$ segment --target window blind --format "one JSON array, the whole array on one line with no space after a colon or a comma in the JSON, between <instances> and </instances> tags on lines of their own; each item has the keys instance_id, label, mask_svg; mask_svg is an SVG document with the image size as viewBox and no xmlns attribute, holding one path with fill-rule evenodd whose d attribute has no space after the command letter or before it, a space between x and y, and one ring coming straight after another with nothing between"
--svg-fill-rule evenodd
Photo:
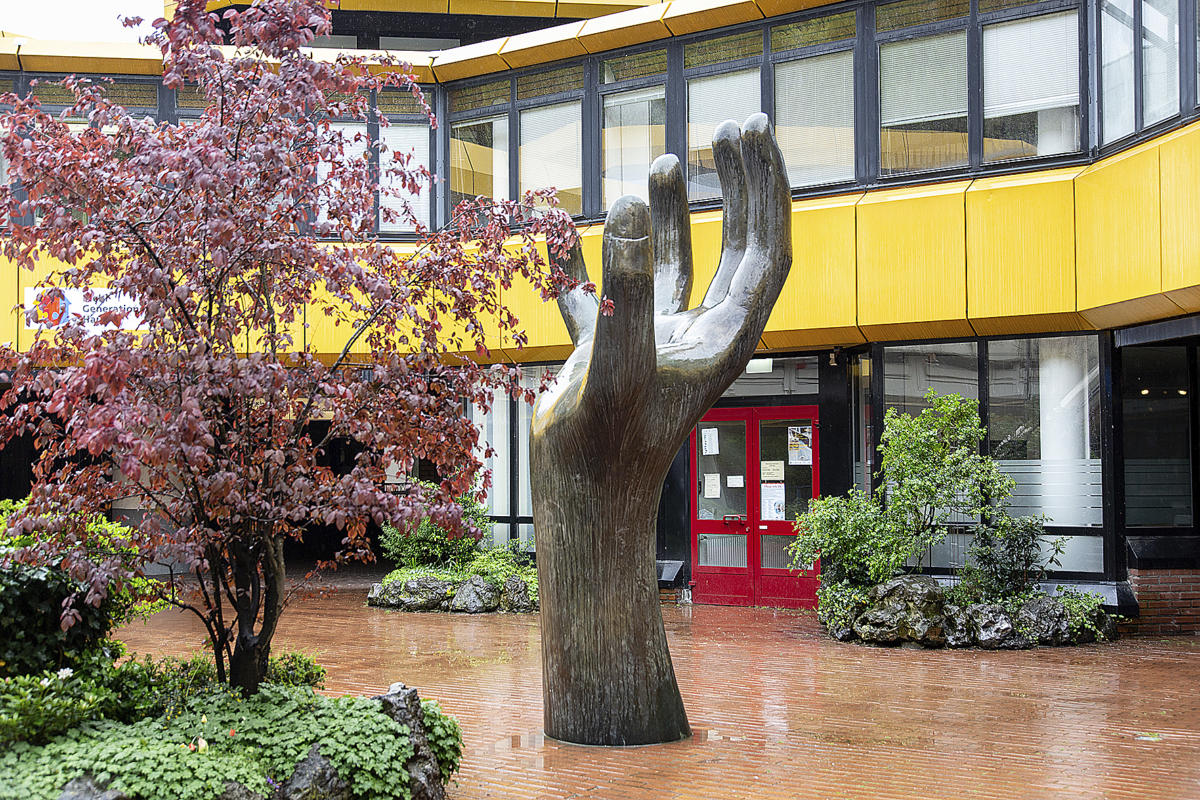
<instances>
[{"instance_id":1,"label":"window blind","mask_svg":"<svg viewBox=\"0 0 1200 800\"><path fill-rule=\"evenodd\" d=\"M777 65L775 76L776 106L776 132L793 187L852 179L854 175L854 93L853 52L848 50Z\"/></svg>"},{"instance_id":2,"label":"window blind","mask_svg":"<svg viewBox=\"0 0 1200 800\"><path fill-rule=\"evenodd\" d=\"M331 131L337 131L341 133L344 139L343 150L343 161L348 164L354 161L365 157L368 147L366 122L335 122L330 125ZM330 179L331 168L329 162L323 160L318 163L318 180L322 183ZM318 220L323 223L329 219L326 208L320 208L318 215ZM355 138L358 134L362 134L357 141Z\"/></svg>"},{"instance_id":3,"label":"window blind","mask_svg":"<svg viewBox=\"0 0 1200 800\"><path fill-rule=\"evenodd\" d=\"M1044 16L987 26L983 30L984 117L995 117L1079 105L1079 53L1077 12L1073 12Z\"/></svg>"},{"instance_id":4,"label":"window blind","mask_svg":"<svg viewBox=\"0 0 1200 800\"><path fill-rule=\"evenodd\" d=\"M885 127L967 116L967 74L966 31L956 31L938 35L880 45L881 125Z\"/></svg>"},{"instance_id":5,"label":"window blind","mask_svg":"<svg viewBox=\"0 0 1200 800\"><path fill-rule=\"evenodd\" d=\"M519 170L521 191L553 187L559 191L559 200L562 207L571 213L581 213L582 160L581 103L573 102L530 109L522 112L520 118L520 157Z\"/></svg>"},{"instance_id":6,"label":"window blind","mask_svg":"<svg viewBox=\"0 0 1200 800\"><path fill-rule=\"evenodd\" d=\"M380 193L381 210L390 209L403 212L405 200L409 203L416 218L423 225L429 225L430 187L426 184L419 195L404 190L394 178L388 176L383 170L393 163L392 159L398 154L412 153L408 166L411 170L421 166L429 167L429 151L430 131L429 126L422 124L393 124L385 128L380 128L381 142L389 151L381 156L381 186L389 188L393 187L398 191L396 195ZM412 223L406 219L386 222L381 215L380 229L384 231L411 231L415 229Z\"/></svg>"},{"instance_id":7,"label":"window blind","mask_svg":"<svg viewBox=\"0 0 1200 800\"><path fill-rule=\"evenodd\" d=\"M712 136L720 122L731 119L741 124L751 115L761 110L761 86L759 69L754 69L688 80L688 177L689 199L694 200L721 195L712 154Z\"/></svg>"}]
</instances>

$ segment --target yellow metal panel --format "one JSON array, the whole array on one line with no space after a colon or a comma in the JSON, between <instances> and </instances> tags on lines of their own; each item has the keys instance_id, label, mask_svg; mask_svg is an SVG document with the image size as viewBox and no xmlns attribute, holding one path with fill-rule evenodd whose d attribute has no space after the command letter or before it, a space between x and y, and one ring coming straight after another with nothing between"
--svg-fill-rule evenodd
<instances>
[{"instance_id":1,"label":"yellow metal panel","mask_svg":"<svg viewBox=\"0 0 1200 800\"><path fill-rule=\"evenodd\" d=\"M1200 285L1200 185L1196 179L1200 174L1200 124L1193 124L1159 140L1162 266L1162 290L1173 292Z\"/></svg>"},{"instance_id":2,"label":"yellow metal panel","mask_svg":"<svg viewBox=\"0 0 1200 800\"><path fill-rule=\"evenodd\" d=\"M1076 168L975 180L966 193L967 269L967 310L972 321L978 318L1055 314L1075 311L1074 179L1083 169Z\"/></svg>"},{"instance_id":3,"label":"yellow metal panel","mask_svg":"<svg viewBox=\"0 0 1200 800\"><path fill-rule=\"evenodd\" d=\"M587 20L584 24L578 38L590 54L655 40L669 38L671 34L662 19L669 7L670 3L663 3Z\"/></svg>"},{"instance_id":4,"label":"yellow metal panel","mask_svg":"<svg viewBox=\"0 0 1200 800\"><path fill-rule=\"evenodd\" d=\"M645 7L662 5L658 0L559 0L556 14L557 18L578 18L589 19Z\"/></svg>"},{"instance_id":5,"label":"yellow metal panel","mask_svg":"<svg viewBox=\"0 0 1200 800\"><path fill-rule=\"evenodd\" d=\"M449 0L341 0L338 9L345 11L369 11L399 13L439 13L444 14L449 12Z\"/></svg>"},{"instance_id":6,"label":"yellow metal panel","mask_svg":"<svg viewBox=\"0 0 1200 800\"><path fill-rule=\"evenodd\" d=\"M514 16L555 17L556 4L555 0L450 0L449 13L453 14L474 15L493 15Z\"/></svg>"},{"instance_id":7,"label":"yellow metal panel","mask_svg":"<svg viewBox=\"0 0 1200 800\"><path fill-rule=\"evenodd\" d=\"M693 257L693 282L689 305L690 308L698 307L702 302L719 263L722 243L722 223L723 215L719 210L692 214L690 219Z\"/></svg>"},{"instance_id":8,"label":"yellow metal panel","mask_svg":"<svg viewBox=\"0 0 1200 800\"><path fill-rule=\"evenodd\" d=\"M677 36L700 31L705 31L730 25L761 19L763 14L753 0L673 0L663 20L673 35Z\"/></svg>"},{"instance_id":9,"label":"yellow metal panel","mask_svg":"<svg viewBox=\"0 0 1200 800\"><path fill-rule=\"evenodd\" d=\"M1157 293L1151 295L1094 308L1081 310L1080 314L1091 324L1098 329L1112 328L1141 323L1180 315L1185 311L1165 295Z\"/></svg>"},{"instance_id":10,"label":"yellow metal panel","mask_svg":"<svg viewBox=\"0 0 1200 800\"><path fill-rule=\"evenodd\" d=\"M970 183L958 182L867 193L856 206L858 262L857 280L858 322L869 339L970 335L971 329L966 320L965 190Z\"/></svg>"},{"instance_id":11,"label":"yellow metal panel","mask_svg":"<svg viewBox=\"0 0 1200 800\"><path fill-rule=\"evenodd\" d=\"M433 70L437 80L443 82L508 70L508 64L499 54L508 37L501 38L441 51L434 56Z\"/></svg>"},{"instance_id":12,"label":"yellow metal panel","mask_svg":"<svg viewBox=\"0 0 1200 800\"><path fill-rule=\"evenodd\" d=\"M771 17L825 5L830 5L838 0L755 0L764 16Z\"/></svg>"},{"instance_id":13,"label":"yellow metal panel","mask_svg":"<svg viewBox=\"0 0 1200 800\"><path fill-rule=\"evenodd\" d=\"M0 254L0 346L10 346L17 349L19 345L20 313L17 308L20 303L20 296L19 285L20 279L18 266Z\"/></svg>"},{"instance_id":14,"label":"yellow metal panel","mask_svg":"<svg viewBox=\"0 0 1200 800\"><path fill-rule=\"evenodd\" d=\"M1158 150L1141 147L1112 157L1089 167L1075 179L1076 208L1077 306L1080 312L1159 292L1162 288L1159 175Z\"/></svg>"},{"instance_id":15,"label":"yellow metal panel","mask_svg":"<svg viewBox=\"0 0 1200 800\"><path fill-rule=\"evenodd\" d=\"M0 39L0 69L7 70L19 70L20 66L17 54L20 44L22 40L13 38L4 37Z\"/></svg>"},{"instance_id":16,"label":"yellow metal panel","mask_svg":"<svg viewBox=\"0 0 1200 800\"><path fill-rule=\"evenodd\" d=\"M26 39L19 49L20 67L27 71L42 72L80 72L143 75L162 75L162 55L158 48L131 43L83 42Z\"/></svg>"},{"instance_id":17,"label":"yellow metal panel","mask_svg":"<svg viewBox=\"0 0 1200 800\"><path fill-rule=\"evenodd\" d=\"M499 53L511 67L517 68L585 55L587 52L576 37L584 25L581 21L521 34L510 37Z\"/></svg>"},{"instance_id":18,"label":"yellow metal panel","mask_svg":"<svg viewBox=\"0 0 1200 800\"><path fill-rule=\"evenodd\" d=\"M1191 313L1195 313L1200 312L1200 285L1171 291L1165 293L1166 297L1186 312Z\"/></svg>"},{"instance_id":19,"label":"yellow metal panel","mask_svg":"<svg viewBox=\"0 0 1200 800\"><path fill-rule=\"evenodd\" d=\"M973 329L979 336L991 336L1093 330L1094 327L1083 315L1073 312L1054 314L1037 314L986 318L972 317L970 321Z\"/></svg>"},{"instance_id":20,"label":"yellow metal panel","mask_svg":"<svg viewBox=\"0 0 1200 800\"><path fill-rule=\"evenodd\" d=\"M432 53L419 51L351 50L343 50L331 48L315 48L312 53L315 61L334 62L340 54L369 59L381 56L387 56L408 65L408 69L404 70L401 66L369 65L368 70L371 74L379 74L387 72L409 72L419 83L432 83L435 79L432 68L433 58Z\"/></svg>"},{"instance_id":21,"label":"yellow metal panel","mask_svg":"<svg viewBox=\"0 0 1200 800\"><path fill-rule=\"evenodd\" d=\"M763 340L770 348L776 348L863 341L857 328L856 269L856 205L863 197L862 192L851 195L792 203L792 239L793 261L790 273L765 329Z\"/></svg>"}]
</instances>

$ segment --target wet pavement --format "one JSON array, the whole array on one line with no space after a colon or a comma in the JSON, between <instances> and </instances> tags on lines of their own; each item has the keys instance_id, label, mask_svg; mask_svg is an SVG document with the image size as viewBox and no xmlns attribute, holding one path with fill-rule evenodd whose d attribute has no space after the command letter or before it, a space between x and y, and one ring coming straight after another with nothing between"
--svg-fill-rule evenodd
<instances>
[{"instance_id":1,"label":"wet pavement","mask_svg":"<svg viewBox=\"0 0 1200 800\"><path fill-rule=\"evenodd\" d=\"M663 608L675 666L695 736L686 742L646 747L607 749L560 744L541 735L540 657L537 615L404 614L365 607L365 586L352 587L297 602L285 615L276 646L313 652L328 669L330 693L377 694L401 680L439 701L464 727L465 758L450 798L1025 798L1092 798L1153 800L1200 799L1200 637L1124 640L1111 644L1017 652L890 650L836 643L824 637L811 612L701 606ZM185 654L203 641L200 624L177 612L165 612L119 632L135 653Z\"/></svg>"}]
</instances>

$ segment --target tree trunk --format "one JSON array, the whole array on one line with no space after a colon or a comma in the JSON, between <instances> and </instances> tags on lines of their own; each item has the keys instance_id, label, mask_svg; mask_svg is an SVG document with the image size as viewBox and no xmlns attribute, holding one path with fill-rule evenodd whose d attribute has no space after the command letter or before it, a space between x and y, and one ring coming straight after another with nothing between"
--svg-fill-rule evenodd
<instances>
[{"instance_id":1,"label":"tree trunk","mask_svg":"<svg viewBox=\"0 0 1200 800\"><path fill-rule=\"evenodd\" d=\"M655 560L656 518L665 469L655 471L661 459L648 457L640 461L620 462L606 474L585 471L536 469L533 490L541 611L545 733L555 739L590 745L631 745L675 741L691 734L674 673L661 616ZM549 464L547 455L535 454L534 463Z\"/></svg>"}]
</instances>

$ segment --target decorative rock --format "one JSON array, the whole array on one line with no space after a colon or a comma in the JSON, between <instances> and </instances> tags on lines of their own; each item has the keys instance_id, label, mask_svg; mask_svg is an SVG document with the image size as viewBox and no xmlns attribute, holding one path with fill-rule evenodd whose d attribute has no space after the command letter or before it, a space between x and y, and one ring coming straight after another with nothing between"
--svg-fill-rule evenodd
<instances>
[{"instance_id":1,"label":"decorative rock","mask_svg":"<svg viewBox=\"0 0 1200 800\"><path fill-rule=\"evenodd\" d=\"M1012 620L1002 606L994 604L972 604L966 608L966 614L971 621L975 634L976 643L983 649L1015 649L1028 646L1028 642L1019 635L1014 626Z\"/></svg>"},{"instance_id":2,"label":"decorative rock","mask_svg":"<svg viewBox=\"0 0 1200 800\"><path fill-rule=\"evenodd\" d=\"M450 603L450 610L469 613L481 613L495 610L499 603L499 591L493 586L480 576L473 576L459 587Z\"/></svg>"},{"instance_id":3,"label":"decorative rock","mask_svg":"<svg viewBox=\"0 0 1200 800\"><path fill-rule=\"evenodd\" d=\"M430 576L422 576L404 581L394 581L388 584L374 584L368 595L368 605L411 611L439 610L456 589L455 583Z\"/></svg>"},{"instance_id":4,"label":"decorative rock","mask_svg":"<svg viewBox=\"0 0 1200 800\"><path fill-rule=\"evenodd\" d=\"M967 647L973 644L972 623L962 607L954 604L946 604L943 609L943 631L945 635L945 643L948 647L955 648Z\"/></svg>"},{"instance_id":5,"label":"decorative rock","mask_svg":"<svg viewBox=\"0 0 1200 800\"><path fill-rule=\"evenodd\" d=\"M510 575L506 580L501 590L499 605L500 610L508 612L531 612L537 609L538 603L529 596L528 587L525 581L516 575Z\"/></svg>"},{"instance_id":6,"label":"decorative rock","mask_svg":"<svg viewBox=\"0 0 1200 800\"><path fill-rule=\"evenodd\" d=\"M92 775L86 774L72 780L63 786L59 800L127 800L127 796L116 790L105 790L106 784L98 784Z\"/></svg>"},{"instance_id":7,"label":"decorative rock","mask_svg":"<svg viewBox=\"0 0 1200 800\"><path fill-rule=\"evenodd\" d=\"M852 624L842 624L826 622L827 633L835 639L843 642L852 640L857 637Z\"/></svg>"},{"instance_id":8,"label":"decorative rock","mask_svg":"<svg viewBox=\"0 0 1200 800\"><path fill-rule=\"evenodd\" d=\"M218 795L215 800L265 800L263 796L251 790L245 786L235 781L226 782L225 789Z\"/></svg>"},{"instance_id":9,"label":"decorative rock","mask_svg":"<svg viewBox=\"0 0 1200 800\"><path fill-rule=\"evenodd\" d=\"M350 800L350 785L339 777L332 763L319 753L320 745L314 744L305 758L298 763L292 775L279 789L276 794L277 800Z\"/></svg>"},{"instance_id":10,"label":"decorative rock","mask_svg":"<svg viewBox=\"0 0 1200 800\"><path fill-rule=\"evenodd\" d=\"M927 576L900 576L873 588L870 596L871 606L854 621L854 633L866 642L888 644L904 641L918 642L926 646L938 647L947 643L943 627L943 612L944 594L937 580Z\"/></svg>"},{"instance_id":11,"label":"decorative rock","mask_svg":"<svg viewBox=\"0 0 1200 800\"><path fill-rule=\"evenodd\" d=\"M382 704L382 712L400 724L408 728L413 754L405 765L408 772L412 800L444 800L445 794L440 768L428 740L420 698L417 690L401 683L391 685L387 694L376 697Z\"/></svg>"},{"instance_id":12,"label":"decorative rock","mask_svg":"<svg viewBox=\"0 0 1200 800\"><path fill-rule=\"evenodd\" d=\"M1062 645L1070 640L1069 625L1069 614L1061 602L1051 597L1040 597L1029 601L1019 610L1016 619L1016 628L1031 640L1042 645Z\"/></svg>"}]
</instances>

